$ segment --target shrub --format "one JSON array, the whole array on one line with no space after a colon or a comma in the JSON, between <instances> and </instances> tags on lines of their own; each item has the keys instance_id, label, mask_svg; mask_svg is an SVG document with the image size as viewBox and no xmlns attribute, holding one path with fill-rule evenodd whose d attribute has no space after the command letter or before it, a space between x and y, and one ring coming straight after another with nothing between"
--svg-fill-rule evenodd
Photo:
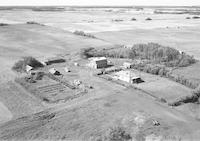
<instances>
[{"instance_id":1,"label":"shrub","mask_svg":"<svg viewBox=\"0 0 200 141\"><path fill-rule=\"evenodd\" d=\"M183 104L184 103L195 103L199 102L200 92L200 85L194 90L193 91L191 96L188 96L182 97L174 102L168 104L171 106L178 106Z\"/></svg>"},{"instance_id":2,"label":"shrub","mask_svg":"<svg viewBox=\"0 0 200 141\"><path fill-rule=\"evenodd\" d=\"M0 26L8 26L8 24L4 23L0 23Z\"/></svg>"},{"instance_id":3,"label":"shrub","mask_svg":"<svg viewBox=\"0 0 200 141\"><path fill-rule=\"evenodd\" d=\"M114 19L111 21L116 22L122 22L124 20L120 19Z\"/></svg>"},{"instance_id":4,"label":"shrub","mask_svg":"<svg viewBox=\"0 0 200 141\"><path fill-rule=\"evenodd\" d=\"M95 49L90 47L89 48L85 48L81 49L80 53L80 57L84 59L86 59L94 56L91 54L92 49L93 50Z\"/></svg>"},{"instance_id":5,"label":"shrub","mask_svg":"<svg viewBox=\"0 0 200 141\"><path fill-rule=\"evenodd\" d=\"M16 62L12 68L12 70L13 70L17 72L26 72L26 65L28 65L34 68L44 67L43 66L43 64L39 62L39 61L32 57L24 57L23 59L18 61L19 62Z\"/></svg>"},{"instance_id":6,"label":"shrub","mask_svg":"<svg viewBox=\"0 0 200 141\"><path fill-rule=\"evenodd\" d=\"M144 19L148 21L151 20L152 20L152 19L148 17L149 18Z\"/></svg>"},{"instance_id":7,"label":"shrub","mask_svg":"<svg viewBox=\"0 0 200 141\"><path fill-rule=\"evenodd\" d=\"M200 17L198 16L194 16L191 18L196 19L200 19Z\"/></svg>"},{"instance_id":8,"label":"shrub","mask_svg":"<svg viewBox=\"0 0 200 141\"><path fill-rule=\"evenodd\" d=\"M103 138L104 141L128 141L132 139L131 135L127 133L126 132L123 128L119 127L113 127L108 130Z\"/></svg>"},{"instance_id":9,"label":"shrub","mask_svg":"<svg viewBox=\"0 0 200 141\"><path fill-rule=\"evenodd\" d=\"M132 18L131 21L136 21L136 18Z\"/></svg>"}]
</instances>

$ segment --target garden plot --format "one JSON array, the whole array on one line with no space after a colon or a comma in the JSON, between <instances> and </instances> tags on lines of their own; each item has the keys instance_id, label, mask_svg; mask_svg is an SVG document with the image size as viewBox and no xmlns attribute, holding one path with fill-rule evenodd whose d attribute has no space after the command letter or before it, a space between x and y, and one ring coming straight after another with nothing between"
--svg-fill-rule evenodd
<instances>
[{"instance_id":1,"label":"garden plot","mask_svg":"<svg viewBox=\"0 0 200 141\"><path fill-rule=\"evenodd\" d=\"M19 78L15 81L17 82L21 85L28 91L36 97L40 99L42 101L49 103L56 103L61 102L59 101L66 102L67 100L71 100L73 99L81 96L87 93L84 89L76 88L71 82L66 80L66 82L62 77L58 77L53 75L47 74L49 75L43 75L45 76L41 79L43 80L39 80L35 83L33 83L25 82L27 81L23 78Z\"/></svg>"},{"instance_id":2,"label":"garden plot","mask_svg":"<svg viewBox=\"0 0 200 141\"><path fill-rule=\"evenodd\" d=\"M60 100L64 100L66 101L70 99L73 99L76 95L77 92L78 94L78 90L73 90L67 87L66 87L60 83L55 83L57 84L52 84L44 86L41 86L36 88L39 93L40 97L42 97L44 101L46 101L52 103L59 102Z\"/></svg>"}]
</instances>

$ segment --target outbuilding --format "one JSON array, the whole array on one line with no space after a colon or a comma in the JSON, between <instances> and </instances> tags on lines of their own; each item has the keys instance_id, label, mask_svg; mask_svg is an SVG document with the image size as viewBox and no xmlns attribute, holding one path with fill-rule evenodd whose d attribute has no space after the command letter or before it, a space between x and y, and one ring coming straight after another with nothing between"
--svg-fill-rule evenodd
<instances>
[{"instance_id":1,"label":"outbuilding","mask_svg":"<svg viewBox=\"0 0 200 141\"><path fill-rule=\"evenodd\" d=\"M128 62L124 62L123 65L124 68L128 69L133 68L134 65L132 63Z\"/></svg>"},{"instance_id":2,"label":"outbuilding","mask_svg":"<svg viewBox=\"0 0 200 141\"><path fill-rule=\"evenodd\" d=\"M52 69L49 69L49 73L53 74L54 75L60 75L60 72L54 68L50 68Z\"/></svg>"},{"instance_id":3,"label":"outbuilding","mask_svg":"<svg viewBox=\"0 0 200 141\"><path fill-rule=\"evenodd\" d=\"M70 72L70 69L67 67L64 68L65 72Z\"/></svg>"},{"instance_id":4,"label":"outbuilding","mask_svg":"<svg viewBox=\"0 0 200 141\"><path fill-rule=\"evenodd\" d=\"M116 72L113 77L115 79L124 81L132 84L135 83L140 83L144 81L137 75L131 71L118 71L120 72Z\"/></svg>"},{"instance_id":5,"label":"outbuilding","mask_svg":"<svg viewBox=\"0 0 200 141\"><path fill-rule=\"evenodd\" d=\"M34 69L33 68L32 66L26 65L26 72L28 73L32 72L30 71Z\"/></svg>"},{"instance_id":6,"label":"outbuilding","mask_svg":"<svg viewBox=\"0 0 200 141\"><path fill-rule=\"evenodd\" d=\"M97 69L99 68L103 68L107 67L108 63L107 65L107 58L105 57L91 57L93 58L89 58L89 62L90 61L88 65L89 67Z\"/></svg>"}]
</instances>

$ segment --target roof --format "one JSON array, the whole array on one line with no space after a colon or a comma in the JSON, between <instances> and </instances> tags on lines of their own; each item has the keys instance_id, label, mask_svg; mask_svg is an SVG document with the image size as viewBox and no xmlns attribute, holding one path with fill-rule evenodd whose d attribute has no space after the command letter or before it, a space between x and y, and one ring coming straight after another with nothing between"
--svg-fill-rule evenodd
<instances>
[{"instance_id":1,"label":"roof","mask_svg":"<svg viewBox=\"0 0 200 141\"><path fill-rule=\"evenodd\" d=\"M116 72L115 75L119 76L130 77L133 79L135 79L140 78L140 77L131 71L118 71L120 72Z\"/></svg>"},{"instance_id":2,"label":"roof","mask_svg":"<svg viewBox=\"0 0 200 141\"><path fill-rule=\"evenodd\" d=\"M96 61L94 62L99 61L107 60L107 58L105 57L92 57L88 59L91 61Z\"/></svg>"},{"instance_id":3,"label":"roof","mask_svg":"<svg viewBox=\"0 0 200 141\"><path fill-rule=\"evenodd\" d=\"M132 65L134 63L128 62L124 62L123 65Z\"/></svg>"},{"instance_id":4,"label":"roof","mask_svg":"<svg viewBox=\"0 0 200 141\"><path fill-rule=\"evenodd\" d=\"M26 71L28 72L34 68L28 65L26 65Z\"/></svg>"}]
</instances>

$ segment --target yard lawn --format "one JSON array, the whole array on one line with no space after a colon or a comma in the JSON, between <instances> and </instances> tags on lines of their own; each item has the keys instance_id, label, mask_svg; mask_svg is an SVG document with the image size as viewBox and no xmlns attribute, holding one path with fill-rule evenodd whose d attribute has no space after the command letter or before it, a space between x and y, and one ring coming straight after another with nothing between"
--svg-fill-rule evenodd
<instances>
[{"instance_id":1,"label":"yard lawn","mask_svg":"<svg viewBox=\"0 0 200 141\"><path fill-rule=\"evenodd\" d=\"M193 81L199 83L200 85L200 72L199 74L200 70L200 62L198 62L192 65L187 67L180 68L173 70L173 73L178 75L185 76L183 77Z\"/></svg>"},{"instance_id":2,"label":"yard lawn","mask_svg":"<svg viewBox=\"0 0 200 141\"><path fill-rule=\"evenodd\" d=\"M192 94L190 89L180 84L170 80L169 79L154 75L142 72L137 72L139 73L141 77L145 82L139 84L135 84L133 85L159 98L163 98L167 100L169 102L175 101L177 99L181 97L187 96Z\"/></svg>"}]
</instances>

